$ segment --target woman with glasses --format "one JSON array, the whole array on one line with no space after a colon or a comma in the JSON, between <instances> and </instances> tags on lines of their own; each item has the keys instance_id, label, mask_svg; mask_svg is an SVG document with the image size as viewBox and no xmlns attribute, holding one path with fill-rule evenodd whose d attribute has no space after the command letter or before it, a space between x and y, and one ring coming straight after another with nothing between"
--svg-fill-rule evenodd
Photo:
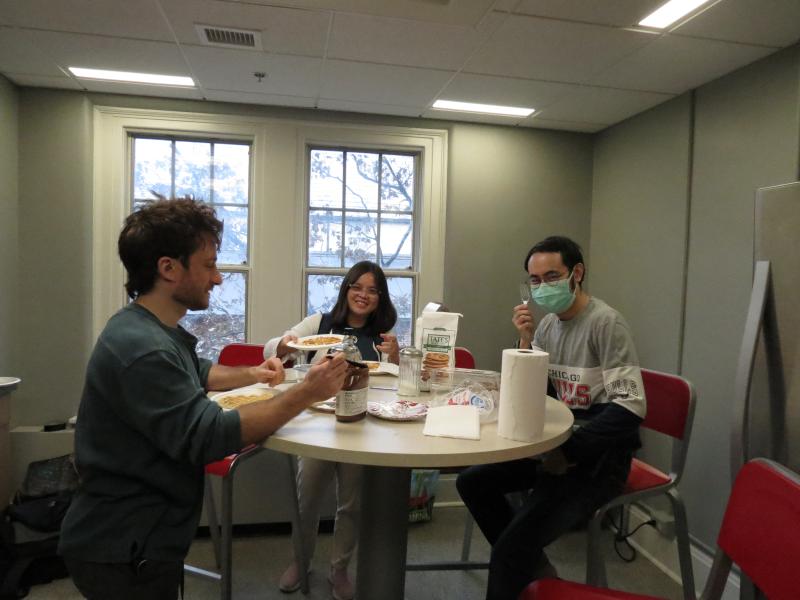
<instances>
[{"instance_id":1,"label":"woman with glasses","mask_svg":"<svg viewBox=\"0 0 800 600\"><path fill-rule=\"evenodd\" d=\"M356 337L358 347L363 359L399 363L399 348L396 336L391 332L398 316L389 296L386 278L380 266L370 261L363 261L354 265L345 276L340 288L336 304L330 312L310 315L279 337L271 339L265 346L264 355L268 358L277 356L285 362L295 358L295 351L286 344L305 336L330 333L337 334L347 333ZM347 570L356 546L361 466L300 457L297 482L300 517L301 538L309 564L314 553L322 499L327 488L335 476L337 500L330 573L328 577L334 600L350 600L354 594ZM301 567L294 558L281 577L279 583L280 591L291 592L301 588ZM309 354L309 362L320 360L324 352Z\"/></svg>"}]
</instances>

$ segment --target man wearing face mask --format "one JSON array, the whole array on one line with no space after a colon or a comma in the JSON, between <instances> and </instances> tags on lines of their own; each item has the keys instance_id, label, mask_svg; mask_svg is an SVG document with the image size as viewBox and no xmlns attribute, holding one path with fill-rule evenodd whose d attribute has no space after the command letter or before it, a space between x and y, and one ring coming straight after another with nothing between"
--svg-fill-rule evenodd
<instances>
[{"instance_id":1,"label":"man wearing face mask","mask_svg":"<svg viewBox=\"0 0 800 600\"><path fill-rule=\"evenodd\" d=\"M534 319L526 303L515 306L512 321L519 334L519 348L535 348L549 353L549 393L570 406L577 424L571 438L562 446L537 459L526 459L499 464L474 466L462 472L456 481L459 492L492 547L486 600L513 600L532 579L557 576L543 549L565 532L585 523L597 508L622 492L629 471L633 451L640 446L638 430L647 410L638 359L629 327L619 312L583 291L586 270L580 246L566 237L552 236L532 246L523 263L529 277L532 301L548 313L534 329ZM514 511L504 495L510 492L530 490L520 510Z\"/></svg>"}]
</instances>

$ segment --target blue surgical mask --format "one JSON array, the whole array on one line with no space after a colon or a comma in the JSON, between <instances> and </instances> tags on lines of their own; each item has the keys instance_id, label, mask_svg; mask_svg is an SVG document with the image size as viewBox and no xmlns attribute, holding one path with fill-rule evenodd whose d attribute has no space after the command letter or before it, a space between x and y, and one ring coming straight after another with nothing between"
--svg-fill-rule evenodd
<instances>
[{"instance_id":1,"label":"blue surgical mask","mask_svg":"<svg viewBox=\"0 0 800 600\"><path fill-rule=\"evenodd\" d=\"M537 288L532 288L531 293L532 300L541 308L547 312L559 314L564 312L570 308L574 302L576 297L575 291L570 290L570 285L574 272L567 278L551 283L542 283Z\"/></svg>"}]
</instances>

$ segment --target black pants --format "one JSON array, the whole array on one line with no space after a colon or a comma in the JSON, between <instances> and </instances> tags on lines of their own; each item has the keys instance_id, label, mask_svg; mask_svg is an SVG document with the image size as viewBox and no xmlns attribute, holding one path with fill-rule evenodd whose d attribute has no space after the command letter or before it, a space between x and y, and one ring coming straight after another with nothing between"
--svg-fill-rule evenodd
<instances>
[{"instance_id":1,"label":"black pants","mask_svg":"<svg viewBox=\"0 0 800 600\"><path fill-rule=\"evenodd\" d=\"M110 563L97 563L65 558L65 562L76 587L87 600L177 600L182 589L183 581L183 561L158 561L144 560L126 564Z\"/></svg>"},{"instance_id":2,"label":"black pants","mask_svg":"<svg viewBox=\"0 0 800 600\"><path fill-rule=\"evenodd\" d=\"M516 600L526 585L537 577L537 570L548 564L543 549L559 537L587 520L597 508L621 493L630 468L631 451L609 453L589 468L572 468L565 475L555 476L541 472L538 460L526 459L496 464L474 466L462 471L457 480L458 491L492 548L486 599L491 600ZM530 490L521 509L515 511L505 497L506 493Z\"/></svg>"}]
</instances>

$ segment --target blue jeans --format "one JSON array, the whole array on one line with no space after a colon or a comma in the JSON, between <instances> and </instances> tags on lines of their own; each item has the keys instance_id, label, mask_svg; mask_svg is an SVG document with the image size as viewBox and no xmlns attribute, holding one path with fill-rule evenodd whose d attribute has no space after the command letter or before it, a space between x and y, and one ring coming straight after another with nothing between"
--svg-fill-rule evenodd
<instances>
[{"instance_id":1,"label":"blue jeans","mask_svg":"<svg viewBox=\"0 0 800 600\"><path fill-rule=\"evenodd\" d=\"M474 466L463 471L457 478L458 491L487 540L492 545L486 600L516 600L526 585L537 578L538 572L549 564L543 549L563 534L585 522L597 508L621 493L629 471L632 453L627 449L609 451L591 465L573 467L566 474L558 476L543 473L538 460L524 459L504 463ZM520 509L515 511L505 496L508 492L529 491Z\"/></svg>"}]
</instances>

